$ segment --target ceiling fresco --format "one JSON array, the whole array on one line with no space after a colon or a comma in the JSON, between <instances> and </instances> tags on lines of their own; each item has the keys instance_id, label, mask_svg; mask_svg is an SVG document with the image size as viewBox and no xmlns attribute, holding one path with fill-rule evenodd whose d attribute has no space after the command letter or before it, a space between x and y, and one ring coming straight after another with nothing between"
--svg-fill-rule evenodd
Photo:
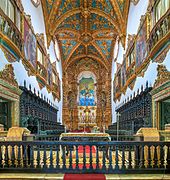
<instances>
[{"instance_id":1,"label":"ceiling fresco","mask_svg":"<svg viewBox=\"0 0 170 180\"><path fill-rule=\"evenodd\" d=\"M45 0L41 0L45 19L47 39L49 45L51 40L57 39L59 43L62 58L63 68L67 67L69 63L78 57L82 58L89 57L99 60L106 66L110 67L113 58L114 46L118 36L124 47L125 45L126 29L127 23L127 19L129 8L130 0Z\"/></svg>"}]
</instances>

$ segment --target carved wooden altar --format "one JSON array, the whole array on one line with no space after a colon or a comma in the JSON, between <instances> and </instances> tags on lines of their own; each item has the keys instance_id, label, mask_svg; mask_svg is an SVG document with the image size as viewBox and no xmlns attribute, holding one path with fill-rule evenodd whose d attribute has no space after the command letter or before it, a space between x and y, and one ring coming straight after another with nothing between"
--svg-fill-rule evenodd
<instances>
[{"instance_id":1,"label":"carved wooden altar","mask_svg":"<svg viewBox=\"0 0 170 180\"><path fill-rule=\"evenodd\" d=\"M84 71L90 71L94 73L97 79L96 88L97 101L96 118L96 123L98 127L102 130L104 125L107 128L110 123L111 125L111 72L110 72L100 63L90 58L83 58L78 60L73 64L69 65L67 69L64 71L63 76L63 122L67 128L69 130L73 130L78 129L78 107L77 102L78 90L78 86L77 79L79 74ZM105 94L106 102L106 107L103 114L102 108L102 104L103 98L102 94ZM71 117L70 115L71 112Z\"/></svg>"}]
</instances>

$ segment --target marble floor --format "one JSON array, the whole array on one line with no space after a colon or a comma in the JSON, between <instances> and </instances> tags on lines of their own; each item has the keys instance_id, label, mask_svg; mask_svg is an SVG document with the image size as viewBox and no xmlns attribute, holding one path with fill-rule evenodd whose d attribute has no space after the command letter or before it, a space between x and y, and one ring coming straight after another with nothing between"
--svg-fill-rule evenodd
<instances>
[{"instance_id":1,"label":"marble floor","mask_svg":"<svg viewBox=\"0 0 170 180\"><path fill-rule=\"evenodd\" d=\"M0 175L0 179L7 180L41 180L63 180L63 178L64 174L42 174L36 173L32 174L20 173L14 173L16 174L10 173L1 173ZM127 174L106 174L106 180L162 180L170 180L170 174Z\"/></svg>"}]
</instances>

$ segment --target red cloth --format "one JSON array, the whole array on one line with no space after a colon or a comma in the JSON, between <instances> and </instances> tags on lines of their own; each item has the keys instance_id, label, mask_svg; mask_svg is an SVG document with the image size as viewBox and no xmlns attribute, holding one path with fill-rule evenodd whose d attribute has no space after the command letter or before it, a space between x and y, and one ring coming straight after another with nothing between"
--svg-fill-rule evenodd
<instances>
[{"instance_id":1,"label":"red cloth","mask_svg":"<svg viewBox=\"0 0 170 180\"><path fill-rule=\"evenodd\" d=\"M78 146L78 153L83 153L83 146ZM85 146L85 151L86 153L90 153L90 146ZM93 146L92 147L92 153L96 153L96 149L95 148L97 147Z\"/></svg>"},{"instance_id":2,"label":"red cloth","mask_svg":"<svg viewBox=\"0 0 170 180\"><path fill-rule=\"evenodd\" d=\"M76 133L84 132L84 130L77 130L79 129L72 131L69 132ZM91 132L90 128L86 127L85 130L85 132L90 133Z\"/></svg>"},{"instance_id":3,"label":"red cloth","mask_svg":"<svg viewBox=\"0 0 170 180\"><path fill-rule=\"evenodd\" d=\"M65 174L64 176L64 180L106 180L106 178L104 174Z\"/></svg>"}]
</instances>

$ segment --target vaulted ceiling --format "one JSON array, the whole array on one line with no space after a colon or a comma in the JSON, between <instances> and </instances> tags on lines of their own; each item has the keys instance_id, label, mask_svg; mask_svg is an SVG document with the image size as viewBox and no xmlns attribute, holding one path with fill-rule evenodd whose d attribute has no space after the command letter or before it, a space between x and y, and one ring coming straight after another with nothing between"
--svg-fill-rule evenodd
<instances>
[{"instance_id":1,"label":"vaulted ceiling","mask_svg":"<svg viewBox=\"0 0 170 180\"><path fill-rule=\"evenodd\" d=\"M47 40L49 45L50 41L56 39L58 40L61 53L62 57L63 67L67 67L70 63L79 58L88 57L95 59L103 64L107 67L111 66L113 56L113 52L114 46L118 36L123 46L125 45L126 29L128 12L129 8L130 0L41 0L43 9L46 29Z\"/></svg>"}]
</instances>

